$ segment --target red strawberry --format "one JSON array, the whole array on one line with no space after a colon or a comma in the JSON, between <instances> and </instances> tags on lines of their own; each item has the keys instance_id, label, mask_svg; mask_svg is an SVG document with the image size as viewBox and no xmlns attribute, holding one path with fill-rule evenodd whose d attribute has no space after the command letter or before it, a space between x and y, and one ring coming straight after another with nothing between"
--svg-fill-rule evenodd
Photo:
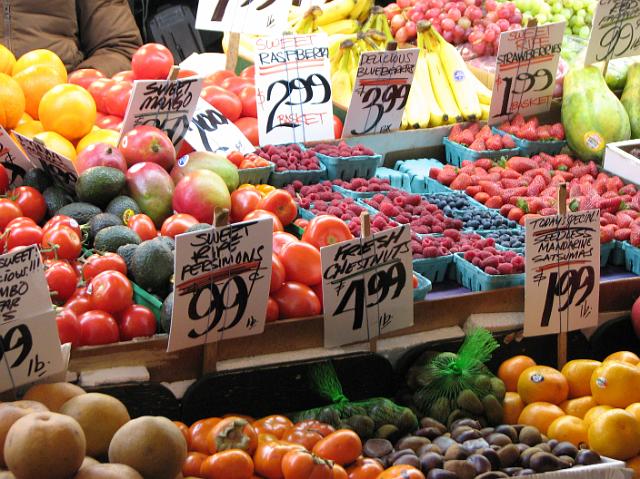
<instances>
[{"instance_id":1,"label":"red strawberry","mask_svg":"<svg viewBox=\"0 0 640 479\"><path fill-rule=\"evenodd\" d=\"M551 127L548 125L542 125L537 128L538 141L539 140L548 140L552 138L551 131Z\"/></svg>"},{"instance_id":2,"label":"red strawberry","mask_svg":"<svg viewBox=\"0 0 640 479\"><path fill-rule=\"evenodd\" d=\"M596 176L596 180L606 181L609 177L610 176L606 173L602 172L598 172Z\"/></svg>"},{"instance_id":3,"label":"red strawberry","mask_svg":"<svg viewBox=\"0 0 640 479\"><path fill-rule=\"evenodd\" d=\"M486 171L488 171L493 165L492 160L488 158L481 158L477 160L476 160L474 164L475 168L480 168Z\"/></svg>"},{"instance_id":4,"label":"red strawberry","mask_svg":"<svg viewBox=\"0 0 640 479\"><path fill-rule=\"evenodd\" d=\"M468 186L465 190L466 194L472 197L481 192L482 190L480 186L478 185L470 185L472 186Z\"/></svg>"},{"instance_id":5,"label":"red strawberry","mask_svg":"<svg viewBox=\"0 0 640 479\"><path fill-rule=\"evenodd\" d=\"M615 231L614 238L619 241L625 241L630 239L631 232L631 228L620 228Z\"/></svg>"},{"instance_id":6,"label":"red strawberry","mask_svg":"<svg viewBox=\"0 0 640 479\"><path fill-rule=\"evenodd\" d=\"M429 171L429 178L433 179L437 179L438 177L438 176L442 170L441 169L436 167L432 167Z\"/></svg>"},{"instance_id":7,"label":"red strawberry","mask_svg":"<svg viewBox=\"0 0 640 479\"><path fill-rule=\"evenodd\" d=\"M506 128L510 128L511 125L509 121L507 121L509 120L505 121L501 124L500 124L498 128L503 131L506 131Z\"/></svg>"},{"instance_id":8,"label":"red strawberry","mask_svg":"<svg viewBox=\"0 0 640 479\"><path fill-rule=\"evenodd\" d=\"M604 198L599 201L598 206L602 211L609 212L613 213L618 211L622 203L622 200L619 196L614 198Z\"/></svg>"},{"instance_id":9,"label":"red strawberry","mask_svg":"<svg viewBox=\"0 0 640 479\"><path fill-rule=\"evenodd\" d=\"M520 179L503 178L500 182L503 188L516 188L520 186Z\"/></svg>"},{"instance_id":10,"label":"red strawberry","mask_svg":"<svg viewBox=\"0 0 640 479\"><path fill-rule=\"evenodd\" d=\"M575 177L580 178L586 175L590 175L590 167L587 165L581 162L576 161L574 165L574 166L569 169L569 172L573 174Z\"/></svg>"},{"instance_id":11,"label":"red strawberry","mask_svg":"<svg viewBox=\"0 0 640 479\"><path fill-rule=\"evenodd\" d=\"M635 195L637 191L636 186L632 184L628 184L624 186L617 192L621 195Z\"/></svg>"},{"instance_id":12,"label":"red strawberry","mask_svg":"<svg viewBox=\"0 0 640 479\"><path fill-rule=\"evenodd\" d=\"M508 203L502 206L499 211L501 215L506 216L507 216L510 210L516 207L515 205Z\"/></svg>"},{"instance_id":13,"label":"red strawberry","mask_svg":"<svg viewBox=\"0 0 640 479\"><path fill-rule=\"evenodd\" d=\"M529 123L533 124L536 128L539 126L539 119L535 116L528 120L528 124Z\"/></svg>"},{"instance_id":14,"label":"red strawberry","mask_svg":"<svg viewBox=\"0 0 640 479\"><path fill-rule=\"evenodd\" d=\"M487 148L491 150L498 150L502 149L502 138L500 135L496 134L492 135L485 139L485 143Z\"/></svg>"},{"instance_id":15,"label":"red strawberry","mask_svg":"<svg viewBox=\"0 0 640 479\"><path fill-rule=\"evenodd\" d=\"M468 146L472 144L474 141L474 134L468 129L464 129L458 136L458 143Z\"/></svg>"},{"instance_id":16,"label":"red strawberry","mask_svg":"<svg viewBox=\"0 0 640 479\"><path fill-rule=\"evenodd\" d=\"M601 194L602 198L607 198L607 199L611 198L615 198L619 197L622 198L614 191L605 191L602 195Z\"/></svg>"},{"instance_id":17,"label":"red strawberry","mask_svg":"<svg viewBox=\"0 0 640 479\"><path fill-rule=\"evenodd\" d=\"M521 178L522 174L512 169L503 169L500 173L502 178L517 179Z\"/></svg>"},{"instance_id":18,"label":"red strawberry","mask_svg":"<svg viewBox=\"0 0 640 479\"><path fill-rule=\"evenodd\" d=\"M483 191L487 193L491 196L500 196L502 192L502 189L498 183L491 181L483 180L478 183L482 188Z\"/></svg>"},{"instance_id":19,"label":"red strawberry","mask_svg":"<svg viewBox=\"0 0 640 479\"><path fill-rule=\"evenodd\" d=\"M615 226L613 225L609 225L600 228L600 240L601 244L604 244L610 242L614 239L615 233Z\"/></svg>"},{"instance_id":20,"label":"red strawberry","mask_svg":"<svg viewBox=\"0 0 640 479\"><path fill-rule=\"evenodd\" d=\"M527 189L527 196L534 197L538 196L545 188L546 190L547 183L542 175L538 175L533 178Z\"/></svg>"},{"instance_id":21,"label":"red strawberry","mask_svg":"<svg viewBox=\"0 0 640 479\"><path fill-rule=\"evenodd\" d=\"M487 125L484 125L476 135L476 138L480 138L485 141L493 135L491 128Z\"/></svg>"},{"instance_id":22,"label":"red strawberry","mask_svg":"<svg viewBox=\"0 0 640 479\"><path fill-rule=\"evenodd\" d=\"M557 192L557 190L556 186L549 186L542 192L541 192L540 196L543 197L548 196L546 197L555 196Z\"/></svg>"},{"instance_id":23,"label":"red strawberry","mask_svg":"<svg viewBox=\"0 0 640 479\"><path fill-rule=\"evenodd\" d=\"M635 225L637 226L632 226L629 241L632 245L637 247L640 246L640 226Z\"/></svg>"},{"instance_id":24,"label":"red strawberry","mask_svg":"<svg viewBox=\"0 0 640 479\"><path fill-rule=\"evenodd\" d=\"M502 145L503 149L512 149L516 147L516 145L514 139L509 135L505 135L501 137Z\"/></svg>"},{"instance_id":25,"label":"red strawberry","mask_svg":"<svg viewBox=\"0 0 640 479\"><path fill-rule=\"evenodd\" d=\"M517 114L511 121L511 125L520 127L521 126L525 124L525 119L521 114Z\"/></svg>"},{"instance_id":26,"label":"red strawberry","mask_svg":"<svg viewBox=\"0 0 640 479\"><path fill-rule=\"evenodd\" d=\"M503 191L501 195L502 201L502 203L506 203L511 201L509 200L513 197L525 196L527 191L527 187L518 187L516 188L511 188Z\"/></svg>"},{"instance_id":27,"label":"red strawberry","mask_svg":"<svg viewBox=\"0 0 640 479\"><path fill-rule=\"evenodd\" d=\"M508 213L507 218L515 222L519 222L520 219L525 213L522 209L518 207L513 207Z\"/></svg>"},{"instance_id":28,"label":"red strawberry","mask_svg":"<svg viewBox=\"0 0 640 479\"><path fill-rule=\"evenodd\" d=\"M624 185L623 181L617 176L611 176L606 182L607 190L610 191L619 191Z\"/></svg>"},{"instance_id":29,"label":"red strawberry","mask_svg":"<svg viewBox=\"0 0 640 479\"><path fill-rule=\"evenodd\" d=\"M536 125L530 121L526 123L521 127L519 132L517 136L523 139L530 141L535 141L538 139L537 130L537 125Z\"/></svg>"},{"instance_id":30,"label":"red strawberry","mask_svg":"<svg viewBox=\"0 0 640 479\"><path fill-rule=\"evenodd\" d=\"M635 194L631 202L631 207L636 210L640 210L640 192L639 192Z\"/></svg>"},{"instance_id":31,"label":"red strawberry","mask_svg":"<svg viewBox=\"0 0 640 479\"><path fill-rule=\"evenodd\" d=\"M617 217L613 214L609 212L601 212L601 220L605 220L607 225L608 224L613 224L617 226Z\"/></svg>"},{"instance_id":32,"label":"red strawberry","mask_svg":"<svg viewBox=\"0 0 640 479\"><path fill-rule=\"evenodd\" d=\"M530 180L537 176L542 176L546 184L550 183L552 178L549 170L542 168L535 168L524 173L524 176Z\"/></svg>"},{"instance_id":33,"label":"red strawberry","mask_svg":"<svg viewBox=\"0 0 640 479\"><path fill-rule=\"evenodd\" d=\"M473 166L474 164L474 162L470 160L463 160L461 164L462 167L465 168L463 167Z\"/></svg>"},{"instance_id":34,"label":"red strawberry","mask_svg":"<svg viewBox=\"0 0 640 479\"><path fill-rule=\"evenodd\" d=\"M518 172L523 173L528 170L536 168L537 166L536 162L529 158L525 157L520 157L516 156L511 158L507 162L507 166L512 169Z\"/></svg>"},{"instance_id":35,"label":"red strawberry","mask_svg":"<svg viewBox=\"0 0 640 479\"><path fill-rule=\"evenodd\" d=\"M499 196L492 196L485 202L485 206L496 209L500 208L503 204L503 199Z\"/></svg>"},{"instance_id":36,"label":"red strawberry","mask_svg":"<svg viewBox=\"0 0 640 479\"><path fill-rule=\"evenodd\" d=\"M628 228L633 222L633 218L624 212L621 211L616 214L617 219L617 223L620 228Z\"/></svg>"},{"instance_id":37,"label":"red strawberry","mask_svg":"<svg viewBox=\"0 0 640 479\"><path fill-rule=\"evenodd\" d=\"M551 124L550 132L552 137L556 138L558 140L564 140L565 138L565 132L562 123L556 123L552 125Z\"/></svg>"},{"instance_id":38,"label":"red strawberry","mask_svg":"<svg viewBox=\"0 0 640 479\"><path fill-rule=\"evenodd\" d=\"M451 130L448 137L450 141L452 141L460 143L460 142L459 138L463 130L460 124L456 123Z\"/></svg>"},{"instance_id":39,"label":"red strawberry","mask_svg":"<svg viewBox=\"0 0 640 479\"><path fill-rule=\"evenodd\" d=\"M476 122L476 123L471 124L467 129L472 132L474 136L480 131L481 127L480 123Z\"/></svg>"},{"instance_id":40,"label":"red strawberry","mask_svg":"<svg viewBox=\"0 0 640 479\"><path fill-rule=\"evenodd\" d=\"M570 198L574 198L582 196L582 193L581 188L579 183L574 183L570 185L569 192L568 192Z\"/></svg>"},{"instance_id":41,"label":"red strawberry","mask_svg":"<svg viewBox=\"0 0 640 479\"><path fill-rule=\"evenodd\" d=\"M555 215L558 213L557 212L556 208L547 207L540 210L538 213L543 216L548 216Z\"/></svg>"},{"instance_id":42,"label":"red strawberry","mask_svg":"<svg viewBox=\"0 0 640 479\"><path fill-rule=\"evenodd\" d=\"M457 174L454 170L450 169L444 169L438 174L437 181L439 182L447 186L448 186L454 181L457 176Z\"/></svg>"},{"instance_id":43,"label":"red strawberry","mask_svg":"<svg viewBox=\"0 0 640 479\"><path fill-rule=\"evenodd\" d=\"M449 185L451 189L458 190L465 190L468 186L472 186L473 182L470 175L466 173L460 173L450 185Z\"/></svg>"},{"instance_id":44,"label":"red strawberry","mask_svg":"<svg viewBox=\"0 0 640 479\"><path fill-rule=\"evenodd\" d=\"M485 142L481 139L475 139L469 146L469 148L475 151L486 151L487 149Z\"/></svg>"},{"instance_id":45,"label":"red strawberry","mask_svg":"<svg viewBox=\"0 0 640 479\"><path fill-rule=\"evenodd\" d=\"M579 211L585 211L590 210L598 208L599 200L597 196L589 195L591 196L585 196L581 197L579 205Z\"/></svg>"},{"instance_id":46,"label":"red strawberry","mask_svg":"<svg viewBox=\"0 0 640 479\"><path fill-rule=\"evenodd\" d=\"M564 154L560 154L555 156L555 161L557 161L559 165L563 165L567 167L568 168L572 168L570 167L574 166L575 161L570 155Z\"/></svg>"}]
</instances>

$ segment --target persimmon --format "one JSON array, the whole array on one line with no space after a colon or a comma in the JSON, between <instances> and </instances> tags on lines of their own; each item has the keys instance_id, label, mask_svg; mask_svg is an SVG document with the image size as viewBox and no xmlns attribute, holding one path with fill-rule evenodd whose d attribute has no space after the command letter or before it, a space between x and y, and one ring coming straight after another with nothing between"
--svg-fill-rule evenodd
<instances>
[{"instance_id":1,"label":"persimmon","mask_svg":"<svg viewBox=\"0 0 640 479\"><path fill-rule=\"evenodd\" d=\"M355 461L362 454L362 443L359 436L353 431L346 429L340 429L328 435L316 443L312 452L321 457L333 461L340 465L346 465Z\"/></svg>"}]
</instances>

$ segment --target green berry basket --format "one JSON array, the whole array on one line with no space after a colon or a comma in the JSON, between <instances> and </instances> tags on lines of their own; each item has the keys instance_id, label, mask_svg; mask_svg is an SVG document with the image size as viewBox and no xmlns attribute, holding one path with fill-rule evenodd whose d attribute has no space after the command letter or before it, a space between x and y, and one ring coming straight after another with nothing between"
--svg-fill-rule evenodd
<instances>
[{"instance_id":1,"label":"green berry basket","mask_svg":"<svg viewBox=\"0 0 640 479\"><path fill-rule=\"evenodd\" d=\"M542 152L552 155L560 154L561 150L568 144L565 140L555 140L533 141L522 139L512 134L506 132L493 126L491 131L502 136L507 135L507 134L512 137L522 156L533 156Z\"/></svg>"},{"instance_id":2,"label":"green berry basket","mask_svg":"<svg viewBox=\"0 0 640 479\"><path fill-rule=\"evenodd\" d=\"M481 158L498 159L503 157L508 158L521 155L521 151L519 147L508 149L477 151L471 149L459 143L449 140L448 137L444 137L443 142L445 149L445 157L447 163L458 167L462 167L462 162L466 160L474 162Z\"/></svg>"}]
</instances>

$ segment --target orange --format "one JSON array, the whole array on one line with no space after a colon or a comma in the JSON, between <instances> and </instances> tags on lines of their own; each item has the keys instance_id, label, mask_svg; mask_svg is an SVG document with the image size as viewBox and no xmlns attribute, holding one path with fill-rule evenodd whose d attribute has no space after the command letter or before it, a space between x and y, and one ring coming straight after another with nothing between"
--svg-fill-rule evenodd
<instances>
[{"instance_id":1,"label":"orange","mask_svg":"<svg viewBox=\"0 0 640 479\"><path fill-rule=\"evenodd\" d=\"M611 354L605 358L603 362L611 360L616 360L636 365L640 362L640 357L634 353L630 351L618 351Z\"/></svg>"},{"instance_id":2,"label":"orange","mask_svg":"<svg viewBox=\"0 0 640 479\"><path fill-rule=\"evenodd\" d=\"M120 133L112 130L104 129L98 129L90 132L81 139L76 146L76 150L78 154L90 145L97 143L107 143L111 145L115 148L117 148L119 141Z\"/></svg>"},{"instance_id":3,"label":"orange","mask_svg":"<svg viewBox=\"0 0 640 479\"><path fill-rule=\"evenodd\" d=\"M583 397L572 399L567 400L560 404L561 409L563 409L566 414L578 417L582 419L587 412L592 408L596 407L597 405L596 401L594 400L592 396L583 396Z\"/></svg>"},{"instance_id":4,"label":"orange","mask_svg":"<svg viewBox=\"0 0 640 479\"><path fill-rule=\"evenodd\" d=\"M0 45L0 72L8 75L12 75L12 70L14 65L16 61L14 54L7 48L3 45Z\"/></svg>"},{"instance_id":5,"label":"orange","mask_svg":"<svg viewBox=\"0 0 640 479\"><path fill-rule=\"evenodd\" d=\"M533 366L524 370L519 377L517 385L517 391L524 402L528 404L534 402L549 402L555 404L559 404L567 399L569 390L567 379L556 369L546 366Z\"/></svg>"},{"instance_id":6,"label":"orange","mask_svg":"<svg viewBox=\"0 0 640 479\"><path fill-rule=\"evenodd\" d=\"M601 455L620 460L626 460L632 458L640 453L640 425L632 414L622 409L612 409L599 416L590 426L588 432L589 447Z\"/></svg>"},{"instance_id":7,"label":"orange","mask_svg":"<svg viewBox=\"0 0 640 479\"><path fill-rule=\"evenodd\" d=\"M0 73L0 125L6 129L12 129L17 125L25 111L25 97L18 83L12 78L4 73Z\"/></svg>"},{"instance_id":8,"label":"orange","mask_svg":"<svg viewBox=\"0 0 640 479\"><path fill-rule=\"evenodd\" d=\"M49 131L45 131L35 135L34 138L42 140L46 147L59 154L66 157L71 161L75 161L76 157L76 151L72 143L57 133Z\"/></svg>"},{"instance_id":9,"label":"orange","mask_svg":"<svg viewBox=\"0 0 640 479\"><path fill-rule=\"evenodd\" d=\"M503 402L504 418L504 422L507 424L516 424L521 413L524 408L525 404L517 393L513 392L506 392Z\"/></svg>"},{"instance_id":10,"label":"orange","mask_svg":"<svg viewBox=\"0 0 640 479\"><path fill-rule=\"evenodd\" d=\"M507 391L515 392L517 389L518 378L523 371L528 368L536 365L535 361L530 357L523 355L518 355L504 361L500 366L498 370L498 376L504 383Z\"/></svg>"},{"instance_id":11,"label":"orange","mask_svg":"<svg viewBox=\"0 0 640 479\"><path fill-rule=\"evenodd\" d=\"M590 395L591 394L590 381L593 371L602 364L599 361L587 359L576 359L565 364L561 371L568 381L569 387L569 398L577 398Z\"/></svg>"},{"instance_id":12,"label":"orange","mask_svg":"<svg viewBox=\"0 0 640 479\"><path fill-rule=\"evenodd\" d=\"M552 424L554 420L565 415L564 411L554 404L547 402L534 402L525 406L518 419L518 424L524 424L533 426L539 429L541 433L546 434L550 425Z\"/></svg>"},{"instance_id":13,"label":"orange","mask_svg":"<svg viewBox=\"0 0 640 479\"><path fill-rule=\"evenodd\" d=\"M31 66L36 65L41 65L43 64L51 66L56 70L61 78L66 82L67 80L67 73L65 65L59 57L52 51L44 49L37 49L28 52L21 56L15 63L12 68L12 76Z\"/></svg>"},{"instance_id":14,"label":"orange","mask_svg":"<svg viewBox=\"0 0 640 479\"><path fill-rule=\"evenodd\" d=\"M611 406L603 405L599 405L592 408L584 414L583 420L588 429L592 423L603 413L613 409Z\"/></svg>"},{"instance_id":15,"label":"orange","mask_svg":"<svg viewBox=\"0 0 640 479\"><path fill-rule=\"evenodd\" d=\"M640 403L632 403L632 404L626 407L625 410L629 412L636 417L640 424Z\"/></svg>"},{"instance_id":16,"label":"orange","mask_svg":"<svg viewBox=\"0 0 640 479\"><path fill-rule=\"evenodd\" d=\"M26 112L34 118L38 120L38 108L41 100L45 93L55 86L65 82L54 67L44 64L30 66L13 76L24 92L26 101Z\"/></svg>"},{"instance_id":17,"label":"orange","mask_svg":"<svg viewBox=\"0 0 640 479\"><path fill-rule=\"evenodd\" d=\"M640 456L636 456L626 461L626 467L631 469L633 470L633 474L632 479L638 479L640 476Z\"/></svg>"},{"instance_id":18,"label":"orange","mask_svg":"<svg viewBox=\"0 0 640 479\"><path fill-rule=\"evenodd\" d=\"M565 415L554 420L548 428L547 435L550 439L555 439L559 441L567 441L573 444L577 447L582 444L586 444L588 439L588 433L587 428L582 419L569 415Z\"/></svg>"},{"instance_id":19,"label":"orange","mask_svg":"<svg viewBox=\"0 0 640 479\"><path fill-rule=\"evenodd\" d=\"M95 123L97 114L95 100L85 89L77 85L69 84L60 84L49 90L42 98L37 112L45 130L55 131L69 140L80 139L90 132Z\"/></svg>"},{"instance_id":20,"label":"orange","mask_svg":"<svg viewBox=\"0 0 640 479\"><path fill-rule=\"evenodd\" d=\"M41 121L34 120L19 124L14 130L24 136L31 138L35 135L44 131Z\"/></svg>"},{"instance_id":21,"label":"orange","mask_svg":"<svg viewBox=\"0 0 640 479\"><path fill-rule=\"evenodd\" d=\"M614 360L605 360L602 365L595 369L592 375L590 383L592 395L598 404L605 404L613 407L624 408L635 402L640 402L640 368L625 362Z\"/></svg>"}]
</instances>

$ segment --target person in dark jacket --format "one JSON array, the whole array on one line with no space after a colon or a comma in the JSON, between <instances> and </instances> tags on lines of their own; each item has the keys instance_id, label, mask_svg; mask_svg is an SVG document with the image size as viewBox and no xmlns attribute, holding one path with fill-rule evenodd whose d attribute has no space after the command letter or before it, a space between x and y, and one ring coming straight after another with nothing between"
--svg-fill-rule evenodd
<instances>
[{"instance_id":1,"label":"person in dark jacket","mask_svg":"<svg viewBox=\"0 0 640 479\"><path fill-rule=\"evenodd\" d=\"M31 50L41 48L52 50L62 59L68 71L84 68L95 68L110 76L120 71L130 69L130 58L141 44L141 37L127 0L0 0L3 17L0 42L8 48L18 57Z\"/></svg>"}]
</instances>

